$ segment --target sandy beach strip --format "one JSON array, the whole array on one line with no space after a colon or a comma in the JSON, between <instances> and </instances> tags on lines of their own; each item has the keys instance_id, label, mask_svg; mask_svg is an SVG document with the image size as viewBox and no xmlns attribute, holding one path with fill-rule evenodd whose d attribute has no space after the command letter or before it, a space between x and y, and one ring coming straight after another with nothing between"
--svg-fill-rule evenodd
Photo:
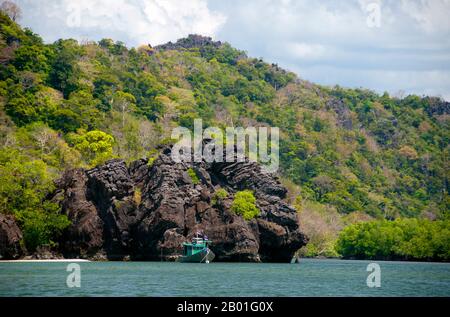
<instances>
[{"instance_id":1,"label":"sandy beach strip","mask_svg":"<svg viewBox=\"0 0 450 317\"><path fill-rule=\"evenodd\" d=\"M68 262L72 263L77 262L91 262L91 261L83 259L33 259L31 260L0 260L0 263L36 263L55 262Z\"/></svg>"}]
</instances>

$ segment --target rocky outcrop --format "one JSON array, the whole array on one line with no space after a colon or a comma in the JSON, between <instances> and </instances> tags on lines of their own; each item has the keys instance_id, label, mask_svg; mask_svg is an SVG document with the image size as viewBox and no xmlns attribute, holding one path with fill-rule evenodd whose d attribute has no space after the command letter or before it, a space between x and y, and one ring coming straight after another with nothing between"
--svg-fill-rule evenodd
<instances>
[{"instance_id":1,"label":"rocky outcrop","mask_svg":"<svg viewBox=\"0 0 450 317\"><path fill-rule=\"evenodd\" d=\"M189 50L193 49L198 50L201 56L209 59L211 56L211 52L221 48L225 44L220 41L215 41L210 37L208 37L196 34L191 34L187 36L189 37L179 39L174 43L170 42L160 45L155 46L151 52L152 55L154 51L159 51L159 52L172 50L179 51ZM234 62L247 57L244 52L240 52L237 56L234 57ZM286 72L275 65L272 65L274 70L278 72ZM230 56L226 57L229 58Z\"/></svg>"},{"instance_id":2,"label":"rocky outcrop","mask_svg":"<svg viewBox=\"0 0 450 317\"><path fill-rule=\"evenodd\" d=\"M166 146L151 165L144 159L133 162L128 168L122 160L112 160L103 165L87 171L79 169L66 172L58 183L58 190L53 199L60 201L64 213L72 220L72 224L65 233L61 242L62 253L68 256L78 256L92 258L122 259L126 257L136 260L172 260L181 255L181 243L189 240L199 231L203 231L213 242L211 247L219 261L288 261L297 250L306 243L306 238L299 230L297 212L285 203L286 190L275 177L264 172L258 164L250 162L230 163L175 163L171 157L171 146ZM246 189L253 190L261 215L250 221L246 221L230 209L235 192ZM219 201L213 197L219 188L225 189L230 195ZM194 180L188 172L191 168L197 176Z\"/></svg>"},{"instance_id":3,"label":"rocky outcrop","mask_svg":"<svg viewBox=\"0 0 450 317\"><path fill-rule=\"evenodd\" d=\"M182 38L178 40L174 43L170 42L161 45L155 46L155 49L160 51L165 50L176 50L185 49L198 48L202 48L207 46L217 48L223 44L219 41L213 41L211 37L204 36L195 34L189 34L187 38Z\"/></svg>"},{"instance_id":4,"label":"rocky outcrop","mask_svg":"<svg viewBox=\"0 0 450 317\"><path fill-rule=\"evenodd\" d=\"M16 259L20 257L25 254L25 250L21 243L22 237L22 233L17 224L13 215L8 215L0 214L0 259L6 260L7 259Z\"/></svg>"},{"instance_id":5,"label":"rocky outcrop","mask_svg":"<svg viewBox=\"0 0 450 317\"><path fill-rule=\"evenodd\" d=\"M58 190L52 200L60 201L62 212L68 216L72 223L62 236L60 244L61 250L65 256L75 257L79 256L97 259L121 259L129 253L130 239L129 229L133 223L136 212L136 205L134 201L134 183L131 178L125 163L120 160L112 160L101 166L87 171L80 169L68 170L57 183Z\"/></svg>"},{"instance_id":6,"label":"rocky outcrop","mask_svg":"<svg viewBox=\"0 0 450 317\"><path fill-rule=\"evenodd\" d=\"M35 251L31 254L23 257L24 260L49 260L60 259L64 259L64 257L58 250L51 246L47 245L43 246L38 246Z\"/></svg>"},{"instance_id":7,"label":"rocky outcrop","mask_svg":"<svg viewBox=\"0 0 450 317\"><path fill-rule=\"evenodd\" d=\"M345 128L345 129L349 130L353 129L354 124L353 123L352 113L351 112L349 108L345 105L343 101L337 98L330 98L327 102L326 104L327 110L331 110L335 112L337 120L337 124L341 127Z\"/></svg>"}]
</instances>

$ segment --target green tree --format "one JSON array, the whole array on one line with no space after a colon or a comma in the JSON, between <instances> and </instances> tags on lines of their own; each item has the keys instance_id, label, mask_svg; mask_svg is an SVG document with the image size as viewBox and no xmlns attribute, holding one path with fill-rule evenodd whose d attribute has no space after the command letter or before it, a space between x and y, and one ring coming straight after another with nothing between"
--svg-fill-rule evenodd
<instances>
[{"instance_id":1,"label":"green tree","mask_svg":"<svg viewBox=\"0 0 450 317\"><path fill-rule=\"evenodd\" d=\"M74 40L59 40L54 45L55 56L52 60L51 69L49 76L49 84L53 87L63 92L63 93L66 98L74 91L78 89L79 85L78 81L80 77L80 70L77 64L77 59L80 54L80 49L77 42Z\"/></svg>"},{"instance_id":2,"label":"green tree","mask_svg":"<svg viewBox=\"0 0 450 317\"><path fill-rule=\"evenodd\" d=\"M40 160L30 160L18 152L11 149L5 148L0 151L0 213L11 213L15 215L23 232L25 244L29 251L34 251L37 246L48 244L54 244L63 229L67 227L70 223L65 215L60 214L59 205L45 200L47 195L54 189L53 178L46 164Z\"/></svg>"},{"instance_id":3,"label":"green tree","mask_svg":"<svg viewBox=\"0 0 450 317\"><path fill-rule=\"evenodd\" d=\"M69 140L74 146L82 155L84 159L89 165L94 166L104 163L107 160L112 158L113 156L112 152L114 140L112 136L102 131L96 130L84 133L78 134L73 134L69 136Z\"/></svg>"},{"instance_id":4,"label":"green tree","mask_svg":"<svg viewBox=\"0 0 450 317\"><path fill-rule=\"evenodd\" d=\"M448 235L445 238L444 235L449 233L450 223L447 221L433 221L422 219L421 220L415 219L399 218L394 221L382 220L360 223L348 226L340 234L336 246L338 253L345 257L352 257L364 259L395 259L418 260L434 260L445 261L449 259L450 239Z\"/></svg>"},{"instance_id":5,"label":"green tree","mask_svg":"<svg viewBox=\"0 0 450 317\"><path fill-rule=\"evenodd\" d=\"M122 118L122 127L126 126L125 125L125 117L126 113L130 112L136 109L136 100L134 96L132 94L121 91L119 91L115 93L113 101L113 105L117 110L121 112Z\"/></svg>"}]
</instances>

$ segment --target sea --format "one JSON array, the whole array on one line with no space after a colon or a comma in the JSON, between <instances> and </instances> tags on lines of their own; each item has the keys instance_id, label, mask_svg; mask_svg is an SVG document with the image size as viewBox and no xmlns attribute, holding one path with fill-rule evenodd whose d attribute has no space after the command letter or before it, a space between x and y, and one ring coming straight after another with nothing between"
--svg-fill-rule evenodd
<instances>
[{"instance_id":1,"label":"sea","mask_svg":"<svg viewBox=\"0 0 450 317\"><path fill-rule=\"evenodd\" d=\"M294 264L252 263L225 263L213 262L209 264L165 262L81 262L77 263L63 262L0 262L0 296L126 296L143 296L147 297L160 296L209 296L213 297L228 296L279 296L283 297L300 296L312 297L319 296L352 296L359 297L382 296L431 296L446 297L450 296L450 263L408 262L373 261L321 259L301 259L299 263Z\"/></svg>"}]
</instances>

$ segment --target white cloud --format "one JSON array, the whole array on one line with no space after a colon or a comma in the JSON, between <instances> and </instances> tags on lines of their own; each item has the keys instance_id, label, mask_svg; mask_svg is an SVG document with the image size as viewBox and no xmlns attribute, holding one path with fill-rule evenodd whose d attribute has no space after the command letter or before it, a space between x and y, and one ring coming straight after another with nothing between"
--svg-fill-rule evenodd
<instances>
[{"instance_id":1,"label":"white cloud","mask_svg":"<svg viewBox=\"0 0 450 317\"><path fill-rule=\"evenodd\" d=\"M310 78L321 77L321 84L333 86L336 84L341 84L345 80L346 86L367 88L369 87L381 93L387 91L391 94L397 94L400 90L407 94L440 96L447 100L450 100L450 93L448 89L448 84L450 81L450 72L437 70L431 71L425 70L421 71L395 70L387 70L356 68L346 68L330 65L316 65L302 68L294 64L289 67L300 74L304 78Z\"/></svg>"},{"instance_id":2,"label":"white cloud","mask_svg":"<svg viewBox=\"0 0 450 317\"><path fill-rule=\"evenodd\" d=\"M250 56L262 57L269 62L273 62L297 72L303 78L322 84L337 84L350 87L361 86L380 91L386 90L392 92L403 90L420 94L426 92L450 97L450 4L450 0L351 0L345 1L323 0L318 1L302 0L189 0L17 0L24 12L22 24L29 26L49 42L62 38L69 38L98 40L106 37L123 41L131 47L147 42L154 45L184 37L190 33L198 33L211 36L219 40L228 41L237 48L248 51ZM379 3L381 16L379 28L370 28L367 24L367 5L374 2ZM75 3L83 8L79 27L70 27L67 22Z\"/></svg>"},{"instance_id":3,"label":"white cloud","mask_svg":"<svg viewBox=\"0 0 450 317\"><path fill-rule=\"evenodd\" d=\"M298 58L306 60L319 60L324 57L327 53L327 47L323 45L312 44L304 43L288 43L287 48L294 58Z\"/></svg>"},{"instance_id":4,"label":"white cloud","mask_svg":"<svg viewBox=\"0 0 450 317\"><path fill-rule=\"evenodd\" d=\"M213 36L226 21L226 16L220 13L211 11L208 7L206 0L179 1L175 0L76 0L50 0L44 1L22 0L18 2L24 10L24 24L41 28L41 34L48 40L53 41L67 34L76 39L90 39L97 40L102 37L108 37L125 42L129 45L137 45L147 43L154 45L176 40L191 33ZM37 20L36 12L39 12L40 21Z\"/></svg>"},{"instance_id":5,"label":"white cloud","mask_svg":"<svg viewBox=\"0 0 450 317\"><path fill-rule=\"evenodd\" d=\"M450 21L449 17L450 13L449 9L450 7L450 0L419 1L415 1L401 0L401 7L405 14L410 15L420 26L425 31L429 33L438 32L442 30L450 30Z\"/></svg>"},{"instance_id":6,"label":"white cloud","mask_svg":"<svg viewBox=\"0 0 450 317\"><path fill-rule=\"evenodd\" d=\"M245 2L233 1L229 4L216 4L213 8L223 12L235 12L218 33L219 37L230 42L235 46L248 51L249 55L263 58L296 72L303 78L321 84L371 88L380 92L386 91L393 92L400 90L418 94L427 93L439 94L445 97L450 95L450 12L450 0L361 0L339 1L326 0L316 1L301 0L291 1L272 1L246 0ZM380 4L380 28L372 28L367 25L368 5L374 2Z\"/></svg>"}]
</instances>

